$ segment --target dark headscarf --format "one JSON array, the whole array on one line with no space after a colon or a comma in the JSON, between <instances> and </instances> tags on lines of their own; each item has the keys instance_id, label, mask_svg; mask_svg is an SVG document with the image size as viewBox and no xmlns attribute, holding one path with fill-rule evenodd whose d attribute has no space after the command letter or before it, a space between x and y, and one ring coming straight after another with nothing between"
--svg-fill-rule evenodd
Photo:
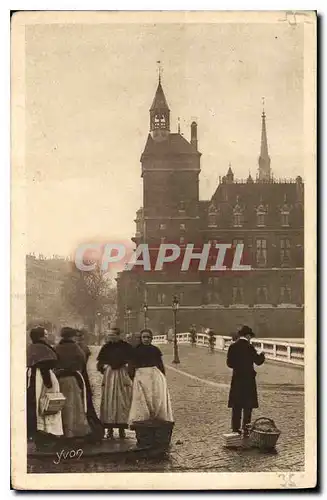
<instances>
[{"instance_id":1,"label":"dark headscarf","mask_svg":"<svg viewBox=\"0 0 327 500\"><path fill-rule=\"evenodd\" d=\"M60 334L63 340L64 339L71 339L76 336L77 336L77 330L73 328L69 327L63 327Z\"/></svg>"},{"instance_id":2,"label":"dark headscarf","mask_svg":"<svg viewBox=\"0 0 327 500\"><path fill-rule=\"evenodd\" d=\"M44 327L38 326L33 328L32 328L30 332L30 337L33 343L35 343L44 338L45 336L46 329Z\"/></svg>"}]
</instances>

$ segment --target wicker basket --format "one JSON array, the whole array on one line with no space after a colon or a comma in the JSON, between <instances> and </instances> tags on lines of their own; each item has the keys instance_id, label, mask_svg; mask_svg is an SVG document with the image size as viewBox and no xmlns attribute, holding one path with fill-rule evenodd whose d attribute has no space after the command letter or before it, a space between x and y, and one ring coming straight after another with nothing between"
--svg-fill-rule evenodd
<instances>
[{"instance_id":1,"label":"wicker basket","mask_svg":"<svg viewBox=\"0 0 327 500\"><path fill-rule=\"evenodd\" d=\"M137 441L139 447L159 448L168 448L170 444L173 428L175 423L161 420L147 420L145 421L133 422L130 429L135 430Z\"/></svg>"},{"instance_id":2,"label":"wicker basket","mask_svg":"<svg viewBox=\"0 0 327 500\"><path fill-rule=\"evenodd\" d=\"M264 417L260 417L253 423L250 429L250 437L252 445L261 449L266 449L266 450L275 448L276 444L281 433L281 431L276 427L275 423L272 419Z\"/></svg>"}]
</instances>

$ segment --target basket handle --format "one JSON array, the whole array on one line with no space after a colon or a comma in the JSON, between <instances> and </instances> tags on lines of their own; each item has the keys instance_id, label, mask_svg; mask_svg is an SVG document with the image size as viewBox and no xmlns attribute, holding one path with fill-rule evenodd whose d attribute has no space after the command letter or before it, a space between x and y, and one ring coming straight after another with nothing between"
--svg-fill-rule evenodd
<instances>
[{"instance_id":1,"label":"basket handle","mask_svg":"<svg viewBox=\"0 0 327 500\"><path fill-rule=\"evenodd\" d=\"M266 421L270 423L276 430L277 428L277 427L275 423L272 419L265 417L260 417L256 419L252 425L252 429L254 429L256 424L260 421Z\"/></svg>"}]
</instances>

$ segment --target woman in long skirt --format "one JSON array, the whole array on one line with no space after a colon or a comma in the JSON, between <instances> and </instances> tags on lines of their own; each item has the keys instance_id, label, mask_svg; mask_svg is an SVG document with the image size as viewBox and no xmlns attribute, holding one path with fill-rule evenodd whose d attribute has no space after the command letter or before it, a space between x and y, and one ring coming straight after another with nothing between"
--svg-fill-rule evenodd
<instances>
[{"instance_id":1,"label":"woman in long skirt","mask_svg":"<svg viewBox=\"0 0 327 500\"><path fill-rule=\"evenodd\" d=\"M131 424L142 421L153 420L159 420L169 422L173 422L173 416L169 391L167 385L164 366L162 360L162 354L159 348L151 344L153 336L151 329L145 329L141 331L141 344L134 349L133 364L135 372L133 383L133 392L132 403L129 418L129 423Z\"/></svg>"},{"instance_id":2,"label":"woman in long skirt","mask_svg":"<svg viewBox=\"0 0 327 500\"><path fill-rule=\"evenodd\" d=\"M60 390L66 398L65 406L62 411L63 429L65 438L70 438L93 437L90 426L87 419L87 398L85 381L82 372L84 368L86 359L83 350L76 344L77 333L75 329L68 327L64 327L61 331L61 340L56 349L58 357L57 374L60 385Z\"/></svg>"},{"instance_id":3,"label":"woman in long skirt","mask_svg":"<svg viewBox=\"0 0 327 500\"><path fill-rule=\"evenodd\" d=\"M43 415L41 409L40 400L44 397L47 392L59 392L59 383L53 371L57 363L57 356L55 350L47 343L47 331L42 327L36 327L31 330L30 335L32 342L27 349L27 438L35 441L38 446L54 443L63 433L62 418L61 411L51 415Z\"/></svg>"},{"instance_id":4,"label":"woman in long skirt","mask_svg":"<svg viewBox=\"0 0 327 500\"><path fill-rule=\"evenodd\" d=\"M98 356L97 369L103 374L102 393L100 412L100 419L106 430L106 437L112 438L114 428L119 428L119 438L125 438L125 430L128 426L128 417L131 403L132 389L132 382L128 374L127 365L131 358L132 348L130 344L120 339L120 330L117 328L112 328L108 336L106 344L102 347Z\"/></svg>"},{"instance_id":5,"label":"woman in long skirt","mask_svg":"<svg viewBox=\"0 0 327 500\"><path fill-rule=\"evenodd\" d=\"M87 419L92 431L95 441L99 442L103 439L104 430L103 426L98 416L94 407L93 400L92 390L90 381L87 369L87 364L88 360L91 355L91 351L85 341L85 330L77 330L77 343L79 347L83 350L85 357L85 363L82 372L81 372L85 382L86 389L87 411Z\"/></svg>"}]
</instances>

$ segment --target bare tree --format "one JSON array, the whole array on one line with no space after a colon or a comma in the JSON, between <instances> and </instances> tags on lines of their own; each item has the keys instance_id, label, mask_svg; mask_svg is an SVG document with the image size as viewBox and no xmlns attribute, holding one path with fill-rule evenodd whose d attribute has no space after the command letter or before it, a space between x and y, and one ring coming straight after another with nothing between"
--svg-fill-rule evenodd
<instances>
[{"instance_id":1,"label":"bare tree","mask_svg":"<svg viewBox=\"0 0 327 500\"><path fill-rule=\"evenodd\" d=\"M98 266L94 271L84 271L74 268L65 281L63 288L64 297L69 303L84 320L85 324L91 332L95 331L97 325L102 318L106 317L108 318L114 315L116 308L116 288L114 287L113 280L109 277L108 273L104 273Z\"/></svg>"}]
</instances>

